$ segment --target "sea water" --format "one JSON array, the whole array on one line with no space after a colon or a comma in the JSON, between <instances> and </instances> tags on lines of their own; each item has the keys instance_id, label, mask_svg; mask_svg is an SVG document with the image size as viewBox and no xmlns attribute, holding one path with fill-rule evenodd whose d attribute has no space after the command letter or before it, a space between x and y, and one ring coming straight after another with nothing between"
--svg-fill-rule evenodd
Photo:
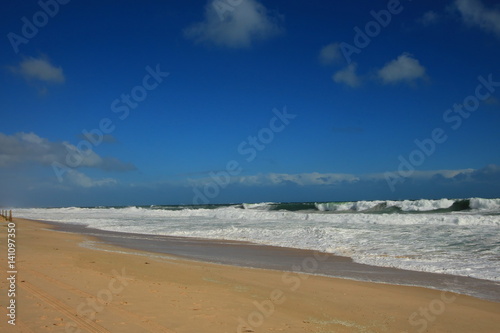
<instances>
[{"instance_id":1,"label":"sea water","mask_svg":"<svg viewBox=\"0 0 500 333\"><path fill-rule=\"evenodd\" d=\"M500 282L500 199L469 198L465 199L336 202L310 203L268 203L192 206L153 206L38 208L16 209L16 217L84 225L103 230L145 234L203 238L208 239L245 241L260 244L314 250L350 257L356 262L378 266L472 277Z\"/></svg>"}]
</instances>

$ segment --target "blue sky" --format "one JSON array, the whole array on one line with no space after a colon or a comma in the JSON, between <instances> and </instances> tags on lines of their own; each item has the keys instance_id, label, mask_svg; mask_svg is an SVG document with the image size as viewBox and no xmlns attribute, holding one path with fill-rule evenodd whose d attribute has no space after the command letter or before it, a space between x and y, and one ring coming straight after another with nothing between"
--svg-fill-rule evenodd
<instances>
[{"instance_id":1,"label":"blue sky","mask_svg":"<svg viewBox=\"0 0 500 333\"><path fill-rule=\"evenodd\" d=\"M93 1L44 0L7 3L0 14L1 39L0 156L0 204L19 206L60 206L218 203L273 201L319 201L459 197L500 197L500 168L500 7L496 1L478 0L420 1L352 1L346 2L265 0L155 1Z\"/></svg>"}]
</instances>

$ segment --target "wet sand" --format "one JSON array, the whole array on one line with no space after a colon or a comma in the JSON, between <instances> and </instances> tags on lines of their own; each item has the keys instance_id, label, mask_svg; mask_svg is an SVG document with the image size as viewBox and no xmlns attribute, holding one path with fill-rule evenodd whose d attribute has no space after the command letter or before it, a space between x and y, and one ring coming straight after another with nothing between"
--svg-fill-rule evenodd
<instances>
[{"instance_id":1,"label":"wet sand","mask_svg":"<svg viewBox=\"0 0 500 333\"><path fill-rule=\"evenodd\" d=\"M169 254L192 260L245 267L270 269L327 276L362 281L424 287L454 292L494 301L500 302L500 283L480 279L443 274L410 271L401 269L374 266L356 263L350 258L312 251L280 247L259 245L246 242L232 241L225 241L155 235L150 235L105 231L72 224L67 224L51 222L58 230L83 234L99 238L99 242L92 243L91 247L98 247L100 243L111 244L132 249L157 253Z\"/></svg>"}]
</instances>

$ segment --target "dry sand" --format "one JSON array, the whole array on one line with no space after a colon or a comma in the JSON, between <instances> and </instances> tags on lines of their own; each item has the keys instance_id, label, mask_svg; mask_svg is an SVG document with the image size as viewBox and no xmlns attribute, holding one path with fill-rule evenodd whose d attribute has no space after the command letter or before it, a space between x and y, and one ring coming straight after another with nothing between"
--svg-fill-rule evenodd
<instances>
[{"instance_id":1,"label":"dry sand","mask_svg":"<svg viewBox=\"0 0 500 333\"><path fill-rule=\"evenodd\" d=\"M466 296L422 288L386 285L259 269L250 269L197 262L104 245L99 251L82 247L91 237L51 230L51 226L38 222L16 219L16 280L15 297L8 297L9 288L7 254L7 222L0 221L0 251L1 307L0 332L207 332L459 332L500 332L500 304ZM15 299L15 326L8 324L8 307L10 299Z\"/></svg>"}]
</instances>

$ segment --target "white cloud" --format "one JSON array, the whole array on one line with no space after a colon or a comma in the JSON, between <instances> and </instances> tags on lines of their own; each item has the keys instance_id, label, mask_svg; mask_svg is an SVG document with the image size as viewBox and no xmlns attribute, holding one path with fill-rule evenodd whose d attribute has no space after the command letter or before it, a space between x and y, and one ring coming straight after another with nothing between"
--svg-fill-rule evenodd
<instances>
[{"instance_id":1,"label":"white cloud","mask_svg":"<svg viewBox=\"0 0 500 333\"><path fill-rule=\"evenodd\" d=\"M494 33L500 38L500 10L496 9L490 9L485 7L483 3L479 0L455 0L454 5L461 15L464 22L467 24L474 26L478 26L485 31Z\"/></svg>"},{"instance_id":2,"label":"white cloud","mask_svg":"<svg viewBox=\"0 0 500 333\"><path fill-rule=\"evenodd\" d=\"M350 174L332 173L323 173L313 172L311 173L288 174L284 173L272 173L243 176L239 176L231 177L230 182L232 184L237 184L249 186L267 186L293 184L302 186L319 185L334 185L344 183L351 183L359 181L358 177ZM196 180L190 179L190 186L203 186L209 183L213 183L214 179L208 177L204 177Z\"/></svg>"},{"instance_id":3,"label":"white cloud","mask_svg":"<svg viewBox=\"0 0 500 333\"><path fill-rule=\"evenodd\" d=\"M71 167L84 167L95 168L107 171L126 171L135 170L135 166L129 163L125 163L113 157L102 157L95 153L92 149L87 150L88 147L92 148L92 145L86 141L82 140L76 146L67 142L52 142L33 133L27 133L21 132L13 135L6 135L0 132L0 167L13 167L22 164L35 164L49 166L54 162ZM81 147L77 146L81 143Z\"/></svg>"},{"instance_id":4,"label":"white cloud","mask_svg":"<svg viewBox=\"0 0 500 333\"><path fill-rule=\"evenodd\" d=\"M236 48L243 48L250 47L255 40L262 40L271 38L283 32L282 24L283 18L275 14L271 14L261 3L256 0L242 0L238 2L233 6L226 2L221 0L210 0L205 9L205 17L204 21L194 24L184 30L185 36L193 40L198 43L207 43L225 47Z\"/></svg>"},{"instance_id":5,"label":"white cloud","mask_svg":"<svg viewBox=\"0 0 500 333\"><path fill-rule=\"evenodd\" d=\"M356 74L357 64L353 63L352 63L345 68L335 73L332 78L334 82L338 83L342 83L347 85L351 87L356 87L360 85L361 81L360 77Z\"/></svg>"},{"instance_id":6,"label":"white cloud","mask_svg":"<svg viewBox=\"0 0 500 333\"><path fill-rule=\"evenodd\" d=\"M97 187L107 186L117 184L116 180L111 178L107 178L99 180L95 180L89 177L84 174L73 169L70 169L64 176L65 180L69 181L69 182L78 187L88 188Z\"/></svg>"},{"instance_id":7,"label":"white cloud","mask_svg":"<svg viewBox=\"0 0 500 333\"><path fill-rule=\"evenodd\" d=\"M439 14L436 12L431 10L427 12L422 16L417 21L424 26L429 26L437 23L439 19Z\"/></svg>"},{"instance_id":8,"label":"white cloud","mask_svg":"<svg viewBox=\"0 0 500 333\"><path fill-rule=\"evenodd\" d=\"M420 179L431 179L434 177L438 176L446 179L450 179L462 174L467 174L471 173L475 171L474 169L458 169L456 170L437 170L423 171L415 170L412 175L411 178Z\"/></svg>"},{"instance_id":9,"label":"white cloud","mask_svg":"<svg viewBox=\"0 0 500 333\"><path fill-rule=\"evenodd\" d=\"M426 69L422 66L418 60L414 58L411 54L404 53L396 59L389 62L382 68L377 72L378 76L382 81L385 84L404 82L410 83L418 79L425 78L426 76Z\"/></svg>"},{"instance_id":10,"label":"white cloud","mask_svg":"<svg viewBox=\"0 0 500 333\"><path fill-rule=\"evenodd\" d=\"M289 174L289 173L264 173L253 175L229 177L226 181L228 185L261 186L296 185L299 186L334 186L360 184L363 186L367 184L383 184L388 190L387 181L388 173L398 178L398 171L380 173L364 174L330 173L321 173L317 172ZM437 181L454 182L458 182L484 179L492 179L500 175L500 166L492 165L482 169L452 169L430 170L414 170L409 177L402 177L406 180L411 180L419 182L433 182ZM200 187L218 182L211 177L204 177L196 179L189 179L189 186Z\"/></svg>"},{"instance_id":11,"label":"white cloud","mask_svg":"<svg viewBox=\"0 0 500 333\"><path fill-rule=\"evenodd\" d=\"M314 172L312 173L290 174L269 174L268 177L272 184L279 184L292 183L303 186L312 185L333 185L341 183L350 183L354 182L359 181L359 178L355 176L350 174L328 173L320 173Z\"/></svg>"},{"instance_id":12,"label":"white cloud","mask_svg":"<svg viewBox=\"0 0 500 333\"><path fill-rule=\"evenodd\" d=\"M319 55L319 59L322 64L327 65L332 64L339 61L342 57L339 46L339 43L332 43L327 45L322 48Z\"/></svg>"},{"instance_id":13,"label":"white cloud","mask_svg":"<svg viewBox=\"0 0 500 333\"><path fill-rule=\"evenodd\" d=\"M14 68L14 72L18 73L24 77L27 81L33 80L42 81L48 83L63 83L65 79L62 68L54 66L47 59L30 57L20 62L18 66Z\"/></svg>"}]
</instances>

